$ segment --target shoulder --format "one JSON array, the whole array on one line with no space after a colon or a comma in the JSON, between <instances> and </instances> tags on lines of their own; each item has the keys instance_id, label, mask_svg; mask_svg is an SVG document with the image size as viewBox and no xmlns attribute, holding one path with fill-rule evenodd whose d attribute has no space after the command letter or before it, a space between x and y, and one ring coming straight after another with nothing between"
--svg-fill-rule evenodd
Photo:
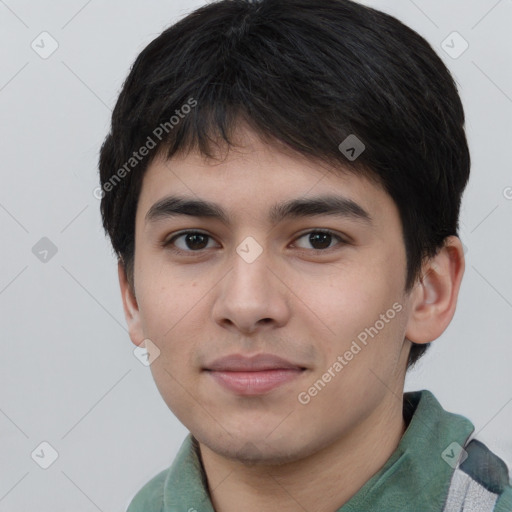
<instances>
[{"instance_id":1,"label":"shoulder","mask_svg":"<svg viewBox=\"0 0 512 512\"><path fill-rule=\"evenodd\" d=\"M163 512L164 486L169 470L169 468L160 472L145 484L136 494L133 498L128 507L127 512L143 512L151 510L151 512Z\"/></svg>"},{"instance_id":2,"label":"shoulder","mask_svg":"<svg viewBox=\"0 0 512 512\"><path fill-rule=\"evenodd\" d=\"M479 511L512 512L512 490L508 468L504 461L494 453L482 442L476 439L472 439L465 445L459 463L455 469L451 482L445 510L458 510L458 506L466 505L477 506Z\"/></svg>"}]
</instances>

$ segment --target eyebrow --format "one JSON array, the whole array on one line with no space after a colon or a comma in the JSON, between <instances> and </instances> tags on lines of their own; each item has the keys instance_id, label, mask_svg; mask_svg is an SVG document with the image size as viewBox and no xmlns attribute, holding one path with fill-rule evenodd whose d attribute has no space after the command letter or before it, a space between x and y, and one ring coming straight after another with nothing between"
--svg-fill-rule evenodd
<instances>
[{"instance_id":1,"label":"eyebrow","mask_svg":"<svg viewBox=\"0 0 512 512\"><path fill-rule=\"evenodd\" d=\"M326 215L352 219L365 222L368 226L372 224L372 217L362 206L350 199L339 195L323 195L315 197L291 200L274 205L270 210L268 218L271 224L276 224L288 218L305 218L305 217ZM227 225L231 225L231 219L225 210L218 204L208 201L177 196L167 196L152 205L145 217L145 223L152 223L159 220L181 216L216 219Z\"/></svg>"}]
</instances>

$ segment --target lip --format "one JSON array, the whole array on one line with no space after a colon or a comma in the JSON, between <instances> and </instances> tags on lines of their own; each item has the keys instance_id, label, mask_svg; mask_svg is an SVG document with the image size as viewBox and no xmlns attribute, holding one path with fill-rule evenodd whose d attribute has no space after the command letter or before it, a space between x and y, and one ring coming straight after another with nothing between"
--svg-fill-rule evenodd
<instances>
[{"instance_id":1,"label":"lip","mask_svg":"<svg viewBox=\"0 0 512 512\"><path fill-rule=\"evenodd\" d=\"M253 396L267 393L299 377L304 372L305 368L297 364L271 354L261 354L249 357L238 354L235 354L215 360L204 369L216 382L228 390L239 395Z\"/></svg>"},{"instance_id":2,"label":"lip","mask_svg":"<svg viewBox=\"0 0 512 512\"><path fill-rule=\"evenodd\" d=\"M245 372L283 369L292 370L302 370L304 367L296 363L291 362L276 355L263 353L252 356L246 356L239 354L233 354L215 360L206 366L204 370L231 372Z\"/></svg>"}]
</instances>

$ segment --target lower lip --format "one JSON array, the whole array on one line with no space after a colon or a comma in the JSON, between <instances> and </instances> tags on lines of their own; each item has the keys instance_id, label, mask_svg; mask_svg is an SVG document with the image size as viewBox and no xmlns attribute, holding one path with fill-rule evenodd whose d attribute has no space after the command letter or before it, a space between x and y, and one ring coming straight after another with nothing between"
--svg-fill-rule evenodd
<instances>
[{"instance_id":1,"label":"lower lip","mask_svg":"<svg viewBox=\"0 0 512 512\"><path fill-rule=\"evenodd\" d=\"M295 379L302 374L303 370L287 369L275 369L277 370L253 371L248 371L244 372L238 371L209 371L213 378L224 387L237 394L244 395L257 395L266 393L278 387Z\"/></svg>"}]
</instances>

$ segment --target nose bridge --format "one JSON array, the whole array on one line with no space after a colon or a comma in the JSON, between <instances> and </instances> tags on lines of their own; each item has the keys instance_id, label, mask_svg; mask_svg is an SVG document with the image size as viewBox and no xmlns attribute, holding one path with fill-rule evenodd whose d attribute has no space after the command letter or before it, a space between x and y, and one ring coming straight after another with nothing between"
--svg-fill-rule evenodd
<instances>
[{"instance_id":1,"label":"nose bridge","mask_svg":"<svg viewBox=\"0 0 512 512\"><path fill-rule=\"evenodd\" d=\"M271 291L272 284L269 278L272 274L269 268L270 263L267 251L260 250L250 241L243 241L237 248L232 260L232 270L230 278L228 279L229 283L230 292L235 294L240 304L250 305L251 302L257 303L263 300L265 295Z\"/></svg>"},{"instance_id":2,"label":"nose bridge","mask_svg":"<svg viewBox=\"0 0 512 512\"><path fill-rule=\"evenodd\" d=\"M215 320L219 323L234 325L245 331L254 331L259 324L266 324L271 320L278 324L282 324L289 314L283 287L275 276L272 267L272 259L262 247L258 248L253 241L245 239L237 248L231 259L231 270L221 285L221 290L216 299L214 310Z\"/></svg>"}]
</instances>

